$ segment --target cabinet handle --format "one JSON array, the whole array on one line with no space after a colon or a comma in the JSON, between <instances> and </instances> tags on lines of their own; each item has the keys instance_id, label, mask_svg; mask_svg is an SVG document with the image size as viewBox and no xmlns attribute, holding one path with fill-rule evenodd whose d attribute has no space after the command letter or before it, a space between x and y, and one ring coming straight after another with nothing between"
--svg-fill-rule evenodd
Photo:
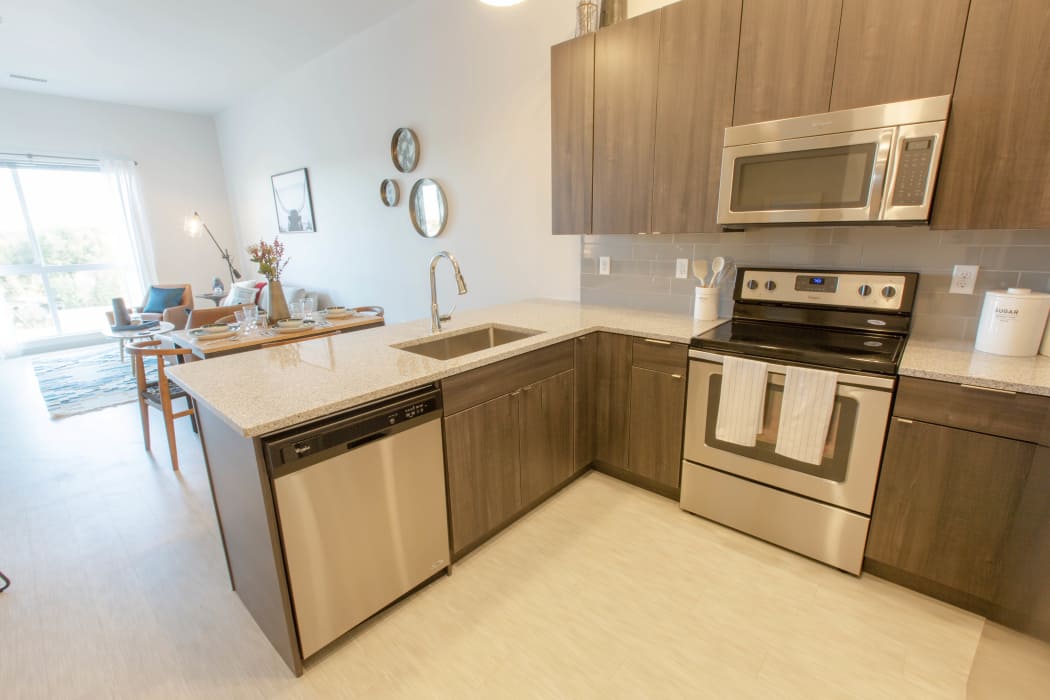
<instances>
[{"instance_id":1,"label":"cabinet handle","mask_svg":"<svg viewBox=\"0 0 1050 700\"><path fill-rule=\"evenodd\" d=\"M652 344L668 346L672 344L670 341L659 340L655 339L645 338L644 342Z\"/></svg>"},{"instance_id":2,"label":"cabinet handle","mask_svg":"<svg viewBox=\"0 0 1050 700\"><path fill-rule=\"evenodd\" d=\"M901 423L907 424L911 424L914 422L910 419L896 417L894 420Z\"/></svg>"},{"instance_id":3,"label":"cabinet handle","mask_svg":"<svg viewBox=\"0 0 1050 700\"><path fill-rule=\"evenodd\" d=\"M679 380L683 379L682 378L682 375L680 374L671 374L672 379Z\"/></svg>"},{"instance_id":4,"label":"cabinet handle","mask_svg":"<svg viewBox=\"0 0 1050 700\"><path fill-rule=\"evenodd\" d=\"M1008 395L1016 395L1017 391L1006 390L988 387L966 384L961 384L960 386L965 389L993 393Z\"/></svg>"}]
</instances>

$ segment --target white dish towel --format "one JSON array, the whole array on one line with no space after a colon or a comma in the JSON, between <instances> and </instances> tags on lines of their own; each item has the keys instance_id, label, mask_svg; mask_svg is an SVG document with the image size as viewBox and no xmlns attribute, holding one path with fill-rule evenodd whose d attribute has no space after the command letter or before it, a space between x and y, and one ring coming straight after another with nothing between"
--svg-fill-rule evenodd
<instances>
[{"instance_id":1,"label":"white dish towel","mask_svg":"<svg viewBox=\"0 0 1050 700\"><path fill-rule=\"evenodd\" d=\"M744 446L755 447L757 434L762 431L766 394L767 372L767 364L759 361L726 356L724 360L715 435L718 440Z\"/></svg>"},{"instance_id":2,"label":"white dish towel","mask_svg":"<svg viewBox=\"0 0 1050 700\"><path fill-rule=\"evenodd\" d=\"M789 366L787 370L776 443L775 452L788 458L816 465L822 462L829 427L834 405L838 376L836 372Z\"/></svg>"}]
</instances>

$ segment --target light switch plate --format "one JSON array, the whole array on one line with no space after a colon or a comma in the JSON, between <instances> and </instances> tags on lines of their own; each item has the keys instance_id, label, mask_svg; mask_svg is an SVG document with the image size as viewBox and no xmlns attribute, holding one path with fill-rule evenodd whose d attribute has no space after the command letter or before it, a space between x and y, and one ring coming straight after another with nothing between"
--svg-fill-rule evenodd
<instances>
[{"instance_id":1,"label":"light switch plate","mask_svg":"<svg viewBox=\"0 0 1050 700\"><path fill-rule=\"evenodd\" d=\"M687 279L688 277L689 259L683 258L676 258L676 271L675 275L676 279Z\"/></svg>"},{"instance_id":2,"label":"light switch plate","mask_svg":"<svg viewBox=\"0 0 1050 700\"><path fill-rule=\"evenodd\" d=\"M979 269L978 265L954 265L949 293L956 294L963 294L972 295L974 291Z\"/></svg>"},{"instance_id":3,"label":"light switch plate","mask_svg":"<svg viewBox=\"0 0 1050 700\"><path fill-rule=\"evenodd\" d=\"M607 256L599 256L599 275L610 275L610 258Z\"/></svg>"}]
</instances>

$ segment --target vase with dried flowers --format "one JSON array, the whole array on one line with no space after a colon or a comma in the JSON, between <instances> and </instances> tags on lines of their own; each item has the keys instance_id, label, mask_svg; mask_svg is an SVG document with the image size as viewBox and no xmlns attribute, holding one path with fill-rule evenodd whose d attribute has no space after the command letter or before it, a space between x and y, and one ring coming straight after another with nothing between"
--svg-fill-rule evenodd
<instances>
[{"instance_id":1,"label":"vase with dried flowers","mask_svg":"<svg viewBox=\"0 0 1050 700\"><path fill-rule=\"evenodd\" d=\"M290 316L280 280L281 273L290 260L284 258L285 249L283 244L276 236L272 244L262 240L248 247L251 261L258 264L258 271L265 276L268 282L267 289L269 305L269 320L273 322Z\"/></svg>"}]
</instances>

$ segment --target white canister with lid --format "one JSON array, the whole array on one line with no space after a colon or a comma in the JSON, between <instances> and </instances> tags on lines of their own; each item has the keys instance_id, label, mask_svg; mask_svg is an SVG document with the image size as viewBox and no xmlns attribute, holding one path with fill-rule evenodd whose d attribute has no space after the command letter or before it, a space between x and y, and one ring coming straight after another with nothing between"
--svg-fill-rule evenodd
<instances>
[{"instance_id":1,"label":"white canister with lid","mask_svg":"<svg viewBox=\"0 0 1050 700\"><path fill-rule=\"evenodd\" d=\"M1012 288L1005 290L987 291L979 322L975 348L980 351L1005 356L1035 356L1039 350L1050 309L1050 294L1034 293L1030 289Z\"/></svg>"}]
</instances>

